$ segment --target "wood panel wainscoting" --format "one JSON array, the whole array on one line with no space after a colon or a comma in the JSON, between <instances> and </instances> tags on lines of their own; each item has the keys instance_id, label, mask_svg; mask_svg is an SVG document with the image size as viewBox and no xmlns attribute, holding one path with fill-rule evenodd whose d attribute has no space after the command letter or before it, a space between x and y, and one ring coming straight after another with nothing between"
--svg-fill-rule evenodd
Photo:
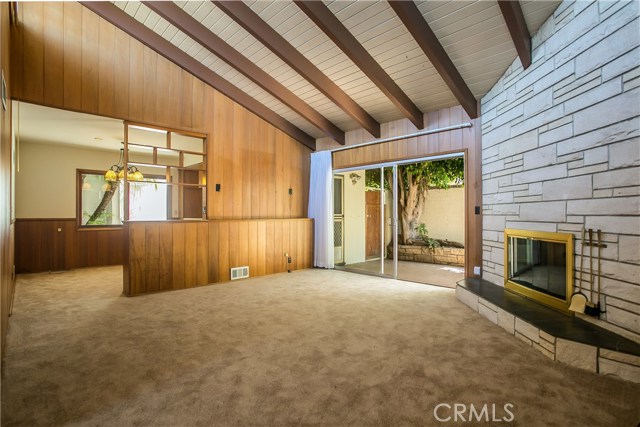
<instances>
[{"instance_id":1,"label":"wood panel wainscoting","mask_svg":"<svg viewBox=\"0 0 640 427\"><path fill-rule=\"evenodd\" d=\"M424 114L425 130L434 129L470 122L471 127L437 133L340 151L333 153L333 169L339 169L400 160L405 160L451 153L464 153L465 161L465 240L466 255L465 276L473 277L473 266L482 266L482 213L481 142L481 119L470 119L461 106L455 106ZM382 124L382 138L400 136L416 132L416 129L407 119ZM372 140L371 136L362 131L347 132L347 145L359 144ZM476 206L479 210L476 214Z\"/></svg>"},{"instance_id":2,"label":"wood panel wainscoting","mask_svg":"<svg viewBox=\"0 0 640 427\"><path fill-rule=\"evenodd\" d=\"M250 220L169 221L147 222L131 222L124 225L129 258L124 265L124 295L133 296L155 292L181 289L221 282L230 281L230 268L249 265L250 277L260 276L313 267L313 249L314 235L312 219L257 219ZM286 254L292 259L288 265Z\"/></svg>"},{"instance_id":3,"label":"wood panel wainscoting","mask_svg":"<svg viewBox=\"0 0 640 427\"><path fill-rule=\"evenodd\" d=\"M76 268L115 265L122 265L126 257L124 253L123 228L103 229L78 229L75 217L62 219L17 219L15 225L15 257L16 273L29 273L66 270Z\"/></svg>"}]
</instances>

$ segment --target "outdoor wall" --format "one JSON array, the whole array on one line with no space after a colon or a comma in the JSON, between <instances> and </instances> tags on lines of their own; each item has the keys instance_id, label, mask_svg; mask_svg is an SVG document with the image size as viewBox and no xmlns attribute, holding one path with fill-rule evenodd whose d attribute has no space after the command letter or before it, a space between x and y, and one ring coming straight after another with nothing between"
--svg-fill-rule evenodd
<instances>
[{"instance_id":1,"label":"outdoor wall","mask_svg":"<svg viewBox=\"0 0 640 427\"><path fill-rule=\"evenodd\" d=\"M19 147L20 169L16 174L16 218L76 218L76 169L82 169L105 170L110 166L118 161L119 153L102 150L93 150L57 145L27 142L22 140Z\"/></svg>"},{"instance_id":2,"label":"outdoor wall","mask_svg":"<svg viewBox=\"0 0 640 427\"><path fill-rule=\"evenodd\" d=\"M602 229L607 248L603 250L602 273L602 289L606 323L640 334L640 161L639 125L640 103L640 38L638 18L639 2L608 2L564 1L532 39L533 63L525 72L517 59L482 101L483 277L498 284L503 285L503 232L505 228L568 232L575 234L576 267L580 248L580 231L582 227Z\"/></svg>"},{"instance_id":3,"label":"outdoor wall","mask_svg":"<svg viewBox=\"0 0 640 427\"><path fill-rule=\"evenodd\" d=\"M419 221L426 224L430 237L438 239L444 239L461 243L464 243L465 211L464 201L465 195L465 190L462 186L446 189L430 189L427 194L426 201L426 209Z\"/></svg>"},{"instance_id":4,"label":"outdoor wall","mask_svg":"<svg viewBox=\"0 0 640 427\"><path fill-rule=\"evenodd\" d=\"M362 177L354 185L349 177L352 172L343 173L344 179L344 260L346 264L365 262L365 230L366 226L365 209L365 187L364 170L354 172Z\"/></svg>"}]
</instances>

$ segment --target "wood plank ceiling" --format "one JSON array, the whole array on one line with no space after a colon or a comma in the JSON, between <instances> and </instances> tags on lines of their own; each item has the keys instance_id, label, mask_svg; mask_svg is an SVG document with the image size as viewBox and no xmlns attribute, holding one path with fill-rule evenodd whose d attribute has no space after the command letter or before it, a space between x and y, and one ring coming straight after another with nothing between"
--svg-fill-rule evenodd
<instances>
[{"instance_id":1,"label":"wood plank ceiling","mask_svg":"<svg viewBox=\"0 0 640 427\"><path fill-rule=\"evenodd\" d=\"M533 35L561 1L522 0L508 8L492 0L464 1L417 1L408 8L382 1L326 1L316 4L300 2L258 0L241 2L225 1L182 1L171 4L131 1L114 3L116 7L185 53L255 101L288 123L286 133L304 133L313 138L329 137L344 144L344 132L363 127L376 138L380 135L379 124L406 117L419 128L423 125L419 114L459 104L474 118L473 101L482 98L518 55L526 63L526 32ZM241 99L235 99L255 113L273 122ZM521 9L524 22L505 22L512 19ZM428 49L437 40L441 47Z\"/></svg>"}]
</instances>

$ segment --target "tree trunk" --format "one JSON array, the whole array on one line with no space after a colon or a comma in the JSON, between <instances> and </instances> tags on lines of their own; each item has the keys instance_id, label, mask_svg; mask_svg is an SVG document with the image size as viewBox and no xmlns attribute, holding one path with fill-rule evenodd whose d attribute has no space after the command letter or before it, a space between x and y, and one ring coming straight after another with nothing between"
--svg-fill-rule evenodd
<instances>
[{"instance_id":1,"label":"tree trunk","mask_svg":"<svg viewBox=\"0 0 640 427\"><path fill-rule=\"evenodd\" d=\"M412 174L399 166L398 171L398 193L400 224L400 244L408 244L409 240L417 238L416 229L425 207L426 195L426 186L416 182Z\"/></svg>"},{"instance_id":2,"label":"tree trunk","mask_svg":"<svg viewBox=\"0 0 640 427\"><path fill-rule=\"evenodd\" d=\"M86 224L93 224L106 210L119 186L119 181L109 182L110 187L104 194L102 199L100 203L94 212L88 220Z\"/></svg>"}]
</instances>

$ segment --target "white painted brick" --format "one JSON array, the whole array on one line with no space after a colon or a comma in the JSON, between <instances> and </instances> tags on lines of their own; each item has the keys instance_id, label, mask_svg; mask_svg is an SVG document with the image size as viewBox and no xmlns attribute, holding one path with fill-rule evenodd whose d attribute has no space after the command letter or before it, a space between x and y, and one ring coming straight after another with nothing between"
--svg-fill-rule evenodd
<instances>
[{"instance_id":1,"label":"white painted brick","mask_svg":"<svg viewBox=\"0 0 640 427\"><path fill-rule=\"evenodd\" d=\"M502 309L498 308L497 315L497 324L511 334L515 334L515 319L514 315Z\"/></svg>"},{"instance_id":2,"label":"white painted brick","mask_svg":"<svg viewBox=\"0 0 640 427\"><path fill-rule=\"evenodd\" d=\"M568 48L565 50L570 50L571 44L589 30L597 25L599 21L599 12L597 6L592 6L583 12L580 19L573 20L563 27L561 31L557 31L554 35L549 38L545 44L547 58L555 55L561 50ZM570 55L566 55L568 60L571 56Z\"/></svg>"},{"instance_id":3,"label":"white painted brick","mask_svg":"<svg viewBox=\"0 0 640 427\"><path fill-rule=\"evenodd\" d=\"M539 334L539 329L536 327L528 323L517 317L515 319L515 331L518 332L534 342L538 343L540 341Z\"/></svg>"},{"instance_id":4,"label":"white painted brick","mask_svg":"<svg viewBox=\"0 0 640 427\"><path fill-rule=\"evenodd\" d=\"M562 126L548 131L544 133L540 134L538 145L543 146L551 144L556 142L563 141L573 136L573 126L572 122Z\"/></svg>"},{"instance_id":5,"label":"white painted brick","mask_svg":"<svg viewBox=\"0 0 640 427\"><path fill-rule=\"evenodd\" d=\"M576 80L572 83L555 92L554 93L554 103L557 104L561 103L579 96L583 93L597 87L601 82L599 70L596 70L581 78Z\"/></svg>"},{"instance_id":6,"label":"white painted brick","mask_svg":"<svg viewBox=\"0 0 640 427\"><path fill-rule=\"evenodd\" d=\"M499 157L503 158L528 151L536 147L538 142L538 134L537 130L531 131L513 138L501 144L499 148Z\"/></svg>"},{"instance_id":7,"label":"white painted brick","mask_svg":"<svg viewBox=\"0 0 640 427\"><path fill-rule=\"evenodd\" d=\"M586 174L591 175L595 173L605 171L608 169L608 165L605 163L601 164L593 165L573 169L568 171L568 176L573 177L573 176L584 175Z\"/></svg>"},{"instance_id":8,"label":"white painted brick","mask_svg":"<svg viewBox=\"0 0 640 427\"><path fill-rule=\"evenodd\" d=\"M602 276L605 277L615 279L631 283L637 283L638 277L640 277L640 265L636 264L630 264L611 260L603 259L601 263Z\"/></svg>"},{"instance_id":9,"label":"white painted brick","mask_svg":"<svg viewBox=\"0 0 640 427\"><path fill-rule=\"evenodd\" d=\"M640 165L640 140L636 139L632 139L627 141L616 143L609 146L609 168L614 169Z\"/></svg>"},{"instance_id":10,"label":"white painted brick","mask_svg":"<svg viewBox=\"0 0 640 427\"><path fill-rule=\"evenodd\" d=\"M552 86L565 79L568 78L574 74L575 66L574 62L572 61L558 67L552 72L534 83L533 88L534 92L539 92L548 88L550 89ZM525 115L534 114L542 110L542 108L537 108L527 111L527 106L525 103ZM544 108L552 106L551 98Z\"/></svg>"},{"instance_id":11,"label":"white painted brick","mask_svg":"<svg viewBox=\"0 0 640 427\"><path fill-rule=\"evenodd\" d=\"M625 80L623 86L623 91L627 92L633 89L640 87L640 77L634 79L629 81Z\"/></svg>"},{"instance_id":12,"label":"white painted brick","mask_svg":"<svg viewBox=\"0 0 640 427\"><path fill-rule=\"evenodd\" d=\"M631 187L615 188L613 191L613 196L618 197L628 196L635 195L640 195L640 186L635 186L637 187Z\"/></svg>"},{"instance_id":13,"label":"white painted brick","mask_svg":"<svg viewBox=\"0 0 640 427\"><path fill-rule=\"evenodd\" d=\"M522 172L513 175L512 180L514 184L530 183L567 177L567 167L564 163L560 165L555 165Z\"/></svg>"},{"instance_id":14,"label":"white painted brick","mask_svg":"<svg viewBox=\"0 0 640 427\"><path fill-rule=\"evenodd\" d=\"M594 198L609 198L613 196L613 189L602 189L600 190L594 190L592 196Z\"/></svg>"},{"instance_id":15,"label":"white painted brick","mask_svg":"<svg viewBox=\"0 0 640 427\"><path fill-rule=\"evenodd\" d=\"M574 133L577 135L596 129L640 115L640 103L637 101L640 96L640 90L636 89L619 95L577 112L574 115Z\"/></svg>"},{"instance_id":16,"label":"white painted brick","mask_svg":"<svg viewBox=\"0 0 640 427\"><path fill-rule=\"evenodd\" d=\"M640 367L640 356L634 355L629 354L601 348L600 351L600 357L629 364Z\"/></svg>"},{"instance_id":17,"label":"white painted brick","mask_svg":"<svg viewBox=\"0 0 640 427\"><path fill-rule=\"evenodd\" d=\"M490 321L495 324L497 324L497 312L492 310L486 306L482 304L479 304L478 309L478 313L489 320Z\"/></svg>"},{"instance_id":18,"label":"white painted brick","mask_svg":"<svg viewBox=\"0 0 640 427\"><path fill-rule=\"evenodd\" d=\"M605 230L610 233L615 233L636 235L640 235L640 217L636 216L587 216L585 220L585 227L588 228L599 229Z\"/></svg>"},{"instance_id":19,"label":"white painted brick","mask_svg":"<svg viewBox=\"0 0 640 427\"><path fill-rule=\"evenodd\" d=\"M556 180L550 181L543 182L543 191L542 193L544 201L588 198L592 196L592 181L591 176L581 176Z\"/></svg>"},{"instance_id":20,"label":"white painted brick","mask_svg":"<svg viewBox=\"0 0 640 427\"><path fill-rule=\"evenodd\" d=\"M528 186L528 191L529 195L541 195L542 193L543 183L541 182L533 182L535 183L530 183Z\"/></svg>"},{"instance_id":21,"label":"white painted brick","mask_svg":"<svg viewBox=\"0 0 640 427\"><path fill-rule=\"evenodd\" d=\"M556 340L556 337L544 331L540 330L539 334L541 338L549 343L554 344L555 344Z\"/></svg>"},{"instance_id":22,"label":"white painted brick","mask_svg":"<svg viewBox=\"0 0 640 427\"><path fill-rule=\"evenodd\" d=\"M629 139L638 136L640 132L637 119L633 119L614 124L570 139L558 145L557 150L559 156L595 147Z\"/></svg>"},{"instance_id":23,"label":"white painted brick","mask_svg":"<svg viewBox=\"0 0 640 427\"><path fill-rule=\"evenodd\" d=\"M517 215L519 212L519 208L520 204L497 204L493 206L493 214L498 215Z\"/></svg>"},{"instance_id":24,"label":"white painted brick","mask_svg":"<svg viewBox=\"0 0 640 427\"><path fill-rule=\"evenodd\" d=\"M477 312L478 310L478 296L460 286L456 286L456 296L458 300Z\"/></svg>"},{"instance_id":25,"label":"white painted brick","mask_svg":"<svg viewBox=\"0 0 640 427\"><path fill-rule=\"evenodd\" d=\"M610 215L637 215L640 210L640 197L620 197L622 198L610 199L571 200L567 201L567 214L574 215L601 215L605 214Z\"/></svg>"},{"instance_id":26,"label":"white painted brick","mask_svg":"<svg viewBox=\"0 0 640 427\"><path fill-rule=\"evenodd\" d=\"M558 105L532 117L528 118L517 124L511 127L511 135L516 136L535 129L552 121L556 120L564 115L563 110L563 105Z\"/></svg>"},{"instance_id":27,"label":"white painted brick","mask_svg":"<svg viewBox=\"0 0 640 427\"><path fill-rule=\"evenodd\" d=\"M519 332L517 331L516 330L515 335L516 337L521 340L528 345L531 346L533 345L533 341L528 338Z\"/></svg>"},{"instance_id":28,"label":"white painted brick","mask_svg":"<svg viewBox=\"0 0 640 427\"><path fill-rule=\"evenodd\" d=\"M496 144L504 141L510 138L511 134L510 126L506 125L500 127L494 128L489 132L482 135L482 144L483 148L490 147Z\"/></svg>"},{"instance_id":29,"label":"white painted brick","mask_svg":"<svg viewBox=\"0 0 640 427\"><path fill-rule=\"evenodd\" d=\"M608 160L608 151L609 151L607 147L597 147L599 148L592 149L584 152L584 165L592 165L607 162Z\"/></svg>"},{"instance_id":30,"label":"white painted brick","mask_svg":"<svg viewBox=\"0 0 640 427\"><path fill-rule=\"evenodd\" d=\"M595 347L575 342L562 339L558 339L556 343L556 360L562 363L594 372L597 370L597 348Z\"/></svg>"},{"instance_id":31,"label":"white painted brick","mask_svg":"<svg viewBox=\"0 0 640 427\"><path fill-rule=\"evenodd\" d=\"M620 75L636 67L640 66L640 48L635 48L613 61L605 65L602 69L602 80L606 81L612 78Z\"/></svg>"},{"instance_id":32,"label":"white painted brick","mask_svg":"<svg viewBox=\"0 0 640 427\"><path fill-rule=\"evenodd\" d=\"M505 225L505 216L491 215L493 216L483 216L483 229L489 230L500 231L504 231Z\"/></svg>"},{"instance_id":33,"label":"white painted brick","mask_svg":"<svg viewBox=\"0 0 640 427\"><path fill-rule=\"evenodd\" d=\"M539 345L544 348L550 352L555 353L555 344L549 342L541 338L539 342Z\"/></svg>"},{"instance_id":34,"label":"white painted brick","mask_svg":"<svg viewBox=\"0 0 640 427\"><path fill-rule=\"evenodd\" d=\"M502 160L498 160L490 163L484 163L482 166L482 171L483 175L488 174L494 173L494 172L503 170L504 168L504 163Z\"/></svg>"},{"instance_id":35,"label":"white painted brick","mask_svg":"<svg viewBox=\"0 0 640 427\"><path fill-rule=\"evenodd\" d=\"M620 187L638 185L640 182L640 167L635 167L633 168L621 169L599 173L593 175L593 186L595 189Z\"/></svg>"},{"instance_id":36,"label":"white painted brick","mask_svg":"<svg viewBox=\"0 0 640 427\"><path fill-rule=\"evenodd\" d=\"M577 76L583 75L610 62L632 48L638 45L638 25L637 20L628 24L576 57L575 71Z\"/></svg>"},{"instance_id":37,"label":"white painted brick","mask_svg":"<svg viewBox=\"0 0 640 427\"><path fill-rule=\"evenodd\" d=\"M525 203L521 204L519 219L525 221L563 222L566 220L566 202L562 201L551 201L549 202Z\"/></svg>"},{"instance_id":38,"label":"white painted brick","mask_svg":"<svg viewBox=\"0 0 640 427\"><path fill-rule=\"evenodd\" d=\"M572 98L564 103L564 114L571 114L579 110L583 109L621 93L622 91L622 79L618 78L619 79L613 79L603 84L598 85L591 90L584 92L578 97Z\"/></svg>"},{"instance_id":39,"label":"white painted brick","mask_svg":"<svg viewBox=\"0 0 640 427\"><path fill-rule=\"evenodd\" d=\"M635 263L640 264L640 236L629 236L621 235L619 238L619 242L618 249L619 255L618 257L619 261ZM640 302L640 291L637 296L639 297L632 300Z\"/></svg>"},{"instance_id":40,"label":"white painted brick","mask_svg":"<svg viewBox=\"0 0 640 427\"><path fill-rule=\"evenodd\" d=\"M553 165L556 163L556 145L548 145L550 146L543 147L524 153L524 170L536 169L542 167Z\"/></svg>"},{"instance_id":41,"label":"white painted brick","mask_svg":"<svg viewBox=\"0 0 640 427\"><path fill-rule=\"evenodd\" d=\"M548 349L541 345L537 343L533 343L533 348L537 350L547 357L552 360L555 360L555 354Z\"/></svg>"},{"instance_id":42,"label":"white painted brick","mask_svg":"<svg viewBox=\"0 0 640 427\"><path fill-rule=\"evenodd\" d=\"M623 310L617 308L613 306L607 305L607 321L613 324L624 328L628 330L635 331L640 331L640 315Z\"/></svg>"},{"instance_id":43,"label":"white painted brick","mask_svg":"<svg viewBox=\"0 0 640 427\"><path fill-rule=\"evenodd\" d=\"M516 221L506 221L506 227L510 228L534 231L555 232L557 231L557 227L555 223L545 222L538 222Z\"/></svg>"},{"instance_id":44,"label":"white painted brick","mask_svg":"<svg viewBox=\"0 0 640 427\"><path fill-rule=\"evenodd\" d=\"M601 357L599 360L599 373L605 375L611 375L636 383L640 383L640 367L607 359Z\"/></svg>"}]
</instances>

